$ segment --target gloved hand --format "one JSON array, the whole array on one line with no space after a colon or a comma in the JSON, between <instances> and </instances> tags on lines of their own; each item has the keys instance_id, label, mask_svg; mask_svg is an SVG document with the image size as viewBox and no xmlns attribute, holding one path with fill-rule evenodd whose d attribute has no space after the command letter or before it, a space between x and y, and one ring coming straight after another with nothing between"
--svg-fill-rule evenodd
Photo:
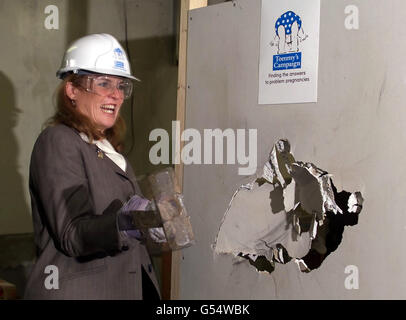
<instances>
[{"instance_id":1,"label":"gloved hand","mask_svg":"<svg viewBox=\"0 0 406 320\"><path fill-rule=\"evenodd\" d=\"M134 195L125 203L121 209L122 212L127 213L134 211L147 211L152 210L151 205L151 201L142 197L138 195Z\"/></svg>"},{"instance_id":2,"label":"gloved hand","mask_svg":"<svg viewBox=\"0 0 406 320\"><path fill-rule=\"evenodd\" d=\"M125 203L119 211L117 218L118 226L119 230L124 232L127 236L141 240L145 239L142 230L148 228L150 223L152 227L157 223L153 221L154 216L154 206L149 200L144 198L137 195L134 195ZM150 216L152 221L148 222Z\"/></svg>"}]
</instances>

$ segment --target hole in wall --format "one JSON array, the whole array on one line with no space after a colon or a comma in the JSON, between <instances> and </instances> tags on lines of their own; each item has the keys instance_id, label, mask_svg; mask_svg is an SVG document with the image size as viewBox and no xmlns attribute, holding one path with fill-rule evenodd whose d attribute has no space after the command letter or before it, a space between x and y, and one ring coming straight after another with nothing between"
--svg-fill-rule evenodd
<instances>
[{"instance_id":1,"label":"hole in wall","mask_svg":"<svg viewBox=\"0 0 406 320\"><path fill-rule=\"evenodd\" d=\"M290 151L290 142L285 139L280 139L275 143L265 164L262 176L245 185L240 186L233 195L218 232L213 248L217 254L231 254L246 260L258 271L272 273L275 269L275 263L284 264L294 260L301 272L307 272L319 268L328 255L337 250L342 240L344 231L346 226L353 226L357 224L364 200L360 192L338 191L333 182L332 175L311 163L296 161Z\"/></svg>"}]
</instances>

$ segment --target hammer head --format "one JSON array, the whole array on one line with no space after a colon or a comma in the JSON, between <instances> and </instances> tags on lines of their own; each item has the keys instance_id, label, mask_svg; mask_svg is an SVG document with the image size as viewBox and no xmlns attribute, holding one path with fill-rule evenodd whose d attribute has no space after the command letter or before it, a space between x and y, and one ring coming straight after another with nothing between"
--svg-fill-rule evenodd
<instances>
[{"instance_id":1,"label":"hammer head","mask_svg":"<svg viewBox=\"0 0 406 320\"><path fill-rule=\"evenodd\" d=\"M151 199L151 205L149 211L141 212L137 212L137 220L142 228L148 228L147 237L147 246L154 252L158 251L177 250L188 247L195 243L194 236L191 223L184 204L183 195L179 192L175 182L174 170L169 167L150 174L147 178L142 180L140 184L146 197Z\"/></svg>"}]
</instances>

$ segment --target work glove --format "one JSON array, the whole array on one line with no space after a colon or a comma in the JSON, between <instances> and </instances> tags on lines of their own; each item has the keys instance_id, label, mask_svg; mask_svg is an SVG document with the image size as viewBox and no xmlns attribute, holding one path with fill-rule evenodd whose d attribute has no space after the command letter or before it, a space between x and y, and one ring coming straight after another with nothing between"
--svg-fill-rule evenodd
<instances>
[{"instance_id":1,"label":"work glove","mask_svg":"<svg viewBox=\"0 0 406 320\"><path fill-rule=\"evenodd\" d=\"M124 233L127 237L135 238L140 241L145 240L145 235L144 233L147 229L157 227L161 224L160 217L154 211L155 208L154 203L138 195L134 195L122 206L118 213L117 219L118 223L118 229Z\"/></svg>"}]
</instances>

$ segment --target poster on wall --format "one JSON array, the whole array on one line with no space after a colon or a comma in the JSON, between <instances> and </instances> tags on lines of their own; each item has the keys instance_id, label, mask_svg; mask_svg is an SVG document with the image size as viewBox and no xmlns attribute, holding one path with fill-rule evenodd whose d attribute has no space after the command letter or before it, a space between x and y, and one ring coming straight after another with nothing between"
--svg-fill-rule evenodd
<instances>
[{"instance_id":1,"label":"poster on wall","mask_svg":"<svg viewBox=\"0 0 406 320\"><path fill-rule=\"evenodd\" d=\"M277 104L317 102L318 61L319 49L320 5L320 0L262 0L261 11L261 26L259 72L259 91L258 104Z\"/></svg>"}]
</instances>

